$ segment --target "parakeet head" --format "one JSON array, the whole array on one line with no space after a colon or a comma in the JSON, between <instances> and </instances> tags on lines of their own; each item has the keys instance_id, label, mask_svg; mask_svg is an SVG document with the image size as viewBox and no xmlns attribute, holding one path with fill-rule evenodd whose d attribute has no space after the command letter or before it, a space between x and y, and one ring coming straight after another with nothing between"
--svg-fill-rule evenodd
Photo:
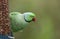
<instances>
[{"instance_id":1,"label":"parakeet head","mask_svg":"<svg viewBox=\"0 0 60 39\"><path fill-rule=\"evenodd\" d=\"M24 14L24 18L26 22L28 22L35 21L36 17L34 13L30 12L25 12Z\"/></svg>"}]
</instances>

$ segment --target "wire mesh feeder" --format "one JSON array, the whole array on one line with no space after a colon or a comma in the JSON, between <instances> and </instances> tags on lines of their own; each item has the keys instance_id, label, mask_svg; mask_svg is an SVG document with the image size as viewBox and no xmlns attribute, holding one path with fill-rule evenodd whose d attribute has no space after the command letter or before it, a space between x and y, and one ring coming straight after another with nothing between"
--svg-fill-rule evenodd
<instances>
[{"instance_id":1,"label":"wire mesh feeder","mask_svg":"<svg viewBox=\"0 0 60 39\"><path fill-rule=\"evenodd\" d=\"M9 18L8 13L9 15L8 6L8 0L0 0L0 39L11 39L11 38L14 39L11 37L9 38L8 36L13 36L12 32L11 31Z\"/></svg>"}]
</instances>

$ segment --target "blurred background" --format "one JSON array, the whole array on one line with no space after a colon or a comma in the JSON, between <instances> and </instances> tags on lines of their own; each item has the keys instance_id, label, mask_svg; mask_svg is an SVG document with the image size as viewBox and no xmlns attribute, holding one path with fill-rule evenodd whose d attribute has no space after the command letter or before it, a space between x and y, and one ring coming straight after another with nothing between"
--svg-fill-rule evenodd
<instances>
[{"instance_id":1,"label":"blurred background","mask_svg":"<svg viewBox=\"0 0 60 39\"><path fill-rule=\"evenodd\" d=\"M30 11L28 12L34 12L36 14L37 20L35 23L30 23L30 25L26 28L22 31L24 32L18 32L14 33L14 35L16 38L17 39L60 39L60 0L9 0L9 10L10 12L14 11L21 12L22 13Z\"/></svg>"}]
</instances>

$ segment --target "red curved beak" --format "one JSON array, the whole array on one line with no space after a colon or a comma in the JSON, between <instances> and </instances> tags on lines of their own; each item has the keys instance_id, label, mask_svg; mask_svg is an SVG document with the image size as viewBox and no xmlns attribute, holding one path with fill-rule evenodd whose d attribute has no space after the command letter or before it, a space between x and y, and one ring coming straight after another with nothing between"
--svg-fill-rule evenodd
<instances>
[{"instance_id":1,"label":"red curved beak","mask_svg":"<svg viewBox=\"0 0 60 39\"><path fill-rule=\"evenodd\" d=\"M35 16L32 20L33 21L35 22L36 20Z\"/></svg>"}]
</instances>

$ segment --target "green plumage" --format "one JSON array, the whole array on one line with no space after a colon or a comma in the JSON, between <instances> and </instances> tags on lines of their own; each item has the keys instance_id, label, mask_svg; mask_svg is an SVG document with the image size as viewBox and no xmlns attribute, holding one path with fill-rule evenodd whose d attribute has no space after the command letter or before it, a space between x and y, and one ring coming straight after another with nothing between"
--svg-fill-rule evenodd
<instances>
[{"instance_id":1,"label":"green plumage","mask_svg":"<svg viewBox=\"0 0 60 39\"><path fill-rule=\"evenodd\" d=\"M30 21L31 20L32 22L32 19L35 15L31 13L32 14L24 13L26 14L22 14L18 12L12 12L9 14L11 26L12 31L15 32L22 30L26 27L27 23L28 25L29 23L25 21L25 19L28 21ZM25 17L25 18L24 20L24 15Z\"/></svg>"}]
</instances>

